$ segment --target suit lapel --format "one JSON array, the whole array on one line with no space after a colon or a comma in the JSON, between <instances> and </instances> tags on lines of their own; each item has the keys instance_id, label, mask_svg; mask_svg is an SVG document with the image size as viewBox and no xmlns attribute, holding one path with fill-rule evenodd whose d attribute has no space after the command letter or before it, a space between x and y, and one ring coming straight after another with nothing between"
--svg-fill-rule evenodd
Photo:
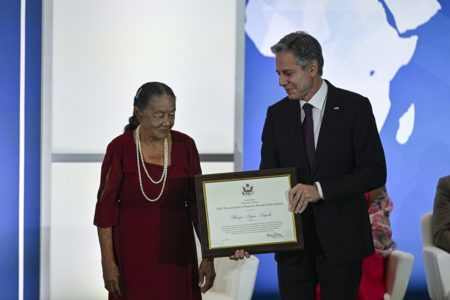
<instances>
[{"instance_id":1,"label":"suit lapel","mask_svg":"<svg viewBox=\"0 0 450 300\"><path fill-rule=\"evenodd\" d=\"M336 88L327 81L328 86L328 90L326 103L324 115L322 121L317 144L314 163L313 168L313 175L320 164L325 153L326 153L328 144L331 138L333 132L336 127L336 124L340 117L343 107L340 106L341 102L337 94Z\"/></svg>"}]
</instances>

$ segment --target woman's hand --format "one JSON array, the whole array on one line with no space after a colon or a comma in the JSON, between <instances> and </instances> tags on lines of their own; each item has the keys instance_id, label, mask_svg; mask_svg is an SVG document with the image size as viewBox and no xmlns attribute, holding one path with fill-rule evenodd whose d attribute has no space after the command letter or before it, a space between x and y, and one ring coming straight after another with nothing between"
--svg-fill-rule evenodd
<instances>
[{"instance_id":1,"label":"woman's hand","mask_svg":"<svg viewBox=\"0 0 450 300\"><path fill-rule=\"evenodd\" d=\"M119 285L120 273L117 264L113 261L110 260L105 262L102 261L103 277L104 281L104 285L105 287L113 297L120 297L121 295L120 284Z\"/></svg>"},{"instance_id":2,"label":"woman's hand","mask_svg":"<svg viewBox=\"0 0 450 300\"><path fill-rule=\"evenodd\" d=\"M117 297L121 296L120 284L119 283L120 274L119 269L116 263L115 258L112 239L112 227L102 228L98 226L98 235L100 244L102 261L103 276L105 288L110 292L112 296Z\"/></svg>"},{"instance_id":3,"label":"woman's hand","mask_svg":"<svg viewBox=\"0 0 450 300\"><path fill-rule=\"evenodd\" d=\"M249 252L245 251L242 249L238 250L236 250L234 255L230 255L229 258L229 259L233 260L237 260L247 258L251 257L250 256Z\"/></svg>"},{"instance_id":4,"label":"woman's hand","mask_svg":"<svg viewBox=\"0 0 450 300\"><path fill-rule=\"evenodd\" d=\"M214 281L216 275L214 267L214 259L210 258L203 258L201 262L199 268L199 285L201 289L201 292L204 293L210 289L213 285Z\"/></svg>"}]
</instances>

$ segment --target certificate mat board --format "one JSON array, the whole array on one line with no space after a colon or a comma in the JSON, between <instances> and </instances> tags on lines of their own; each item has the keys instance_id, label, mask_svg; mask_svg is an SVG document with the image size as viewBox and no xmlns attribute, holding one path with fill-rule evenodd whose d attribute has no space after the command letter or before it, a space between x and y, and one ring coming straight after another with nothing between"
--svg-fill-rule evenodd
<instances>
[{"instance_id":1,"label":"certificate mat board","mask_svg":"<svg viewBox=\"0 0 450 300\"><path fill-rule=\"evenodd\" d=\"M203 257L213 257L228 256L232 254L238 249L243 249L252 254L304 249L303 235L300 215L295 216L289 210L288 193L292 185L296 184L296 168L285 168L283 169L273 169L205 175L196 176L195 180L199 215L199 223L200 239Z\"/></svg>"}]
</instances>

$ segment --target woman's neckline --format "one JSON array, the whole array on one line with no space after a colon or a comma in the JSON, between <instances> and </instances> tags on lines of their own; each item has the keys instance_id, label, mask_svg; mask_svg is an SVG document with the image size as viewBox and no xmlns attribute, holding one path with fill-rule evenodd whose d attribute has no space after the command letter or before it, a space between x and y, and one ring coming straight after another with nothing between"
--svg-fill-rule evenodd
<instances>
[{"instance_id":1,"label":"woman's neckline","mask_svg":"<svg viewBox=\"0 0 450 300\"><path fill-rule=\"evenodd\" d=\"M171 129L169 133L170 137L171 141L172 141L169 154L169 158L170 164L169 163L168 168L171 168L173 160L172 151L173 153L173 144L174 146L173 140L173 136L172 131ZM161 164L154 163L146 161L145 162L145 158L144 157L144 162L146 165L157 166L162 168L165 167Z\"/></svg>"}]
</instances>

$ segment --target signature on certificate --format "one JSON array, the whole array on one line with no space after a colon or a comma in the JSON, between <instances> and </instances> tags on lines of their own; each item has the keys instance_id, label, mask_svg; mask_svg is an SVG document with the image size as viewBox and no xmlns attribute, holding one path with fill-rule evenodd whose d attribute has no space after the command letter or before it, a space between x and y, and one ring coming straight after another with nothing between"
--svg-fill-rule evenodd
<instances>
[{"instance_id":1,"label":"signature on certificate","mask_svg":"<svg viewBox=\"0 0 450 300\"><path fill-rule=\"evenodd\" d=\"M272 212L261 212L260 215L261 218L266 218L272 216Z\"/></svg>"},{"instance_id":2,"label":"signature on certificate","mask_svg":"<svg viewBox=\"0 0 450 300\"><path fill-rule=\"evenodd\" d=\"M270 237L275 239L278 238L282 238L283 236L283 234L275 232L267 232L267 237Z\"/></svg>"}]
</instances>

